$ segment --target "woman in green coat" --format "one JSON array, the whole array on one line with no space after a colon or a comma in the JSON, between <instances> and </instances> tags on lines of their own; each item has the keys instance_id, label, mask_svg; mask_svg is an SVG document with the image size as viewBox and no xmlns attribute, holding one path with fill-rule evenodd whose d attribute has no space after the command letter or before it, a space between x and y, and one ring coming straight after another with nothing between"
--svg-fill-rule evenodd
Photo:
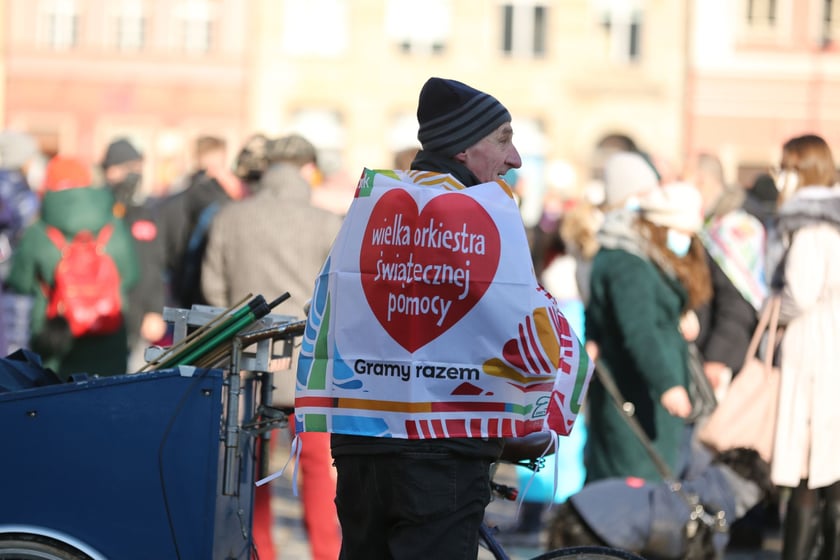
<instances>
[{"instance_id":1,"label":"woman in green coat","mask_svg":"<svg viewBox=\"0 0 840 560\"><path fill-rule=\"evenodd\" d=\"M690 414L691 406L686 388L688 381L688 351L686 339L696 336L696 326L692 326L693 310L711 296L711 286L703 247L695 235L701 225L700 195L692 185L677 183L665 186L642 199L639 212L621 210L608 214L599 235L600 249L594 260L590 282L591 296L586 312L586 330L588 338L597 344L599 360L608 368L625 400L633 404L636 417L660 454L674 472L678 471L683 447L688 434L684 418ZM661 476L641 443L617 409L602 385L593 377L587 412L589 427L585 459L588 481L612 477L636 477L649 480L660 480Z\"/></svg>"},{"instance_id":2,"label":"woman in green coat","mask_svg":"<svg viewBox=\"0 0 840 560\"><path fill-rule=\"evenodd\" d=\"M88 230L95 236L107 223L113 228L104 250L113 260L119 275L121 303L125 312L126 293L137 280L139 272L132 239L123 222L112 215L113 199L109 190L91 187L90 171L76 160L57 156L48 164L44 186L45 190L39 219L26 229L13 258L10 273L6 283L9 291L34 296L31 319L31 348L41 355L45 367L52 369L64 379L75 373L106 375L126 373L128 351L125 324L108 334L72 336L67 325L47 320L48 292L54 284L56 266L62 255L47 233L48 225L59 230L68 244L79 231Z\"/></svg>"}]
</instances>

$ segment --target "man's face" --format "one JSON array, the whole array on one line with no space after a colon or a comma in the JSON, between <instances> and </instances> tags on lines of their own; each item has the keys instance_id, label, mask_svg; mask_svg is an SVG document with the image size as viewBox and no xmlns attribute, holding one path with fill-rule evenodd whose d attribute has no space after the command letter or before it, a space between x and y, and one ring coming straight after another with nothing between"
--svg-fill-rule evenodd
<instances>
[{"instance_id":1,"label":"man's face","mask_svg":"<svg viewBox=\"0 0 840 560\"><path fill-rule=\"evenodd\" d=\"M109 166L104 172L106 182L113 185L124 181L129 174L132 173L142 174L143 168L143 164L142 160L135 160Z\"/></svg>"},{"instance_id":2,"label":"man's face","mask_svg":"<svg viewBox=\"0 0 840 560\"><path fill-rule=\"evenodd\" d=\"M511 169L521 168L521 158L513 142L513 131L510 123L504 123L486 137L464 151L455 155L455 159L464 165L483 183L497 180Z\"/></svg>"}]
</instances>

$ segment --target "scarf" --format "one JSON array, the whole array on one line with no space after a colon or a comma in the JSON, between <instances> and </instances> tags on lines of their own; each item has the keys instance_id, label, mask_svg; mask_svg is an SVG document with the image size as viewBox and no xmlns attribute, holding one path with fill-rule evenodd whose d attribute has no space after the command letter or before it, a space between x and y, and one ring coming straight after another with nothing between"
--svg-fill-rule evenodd
<instances>
[{"instance_id":1,"label":"scarf","mask_svg":"<svg viewBox=\"0 0 840 560\"><path fill-rule=\"evenodd\" d=\"M768 291L764 270L765 233L762 225L757 219L742 210L736 210L711 218L700 233L700 237L710 256L746 301L757 310L761 308Z\"/></svg>"},{"instance_id":2,"label":"scarf","mask_svg":"<svg viewBox=\"0 0 840 560\"><path fill-rule=\"evenodd\" d=\"M771 285L773 290L778 291L785 285L784 270L787 249L795 232L807 226L826 223L840 230L840 189L822 186L801 187L795 191L793 196L784 203L779 210L776 226L769 231L767 257L768 263L766 268L771 276Z\"/></svg>"},{"instance_id":3,"label":"scarf","mask_svg":"<svg viewBox=\"0 0 840 560\"><path fill-rule=\"evenodd\" d=\"M652 243L638 225L638 213L632 210L620 209L605 214L604 222L597 235L600 248L621 250L637 256L646 261L652 262L671 283L679 283L674 269L657 246Z\"/></svg>"},{"instance_id":4,"label":"scarf","mask_svg":"<svg viewBox=\"0 0 840 560\"><path fill-rule=\"evenodd\" d=\"M466 167L451 158L442 156L434 152L420 150L411 165L412 170L428 171L442 173L450 174L461 184L467 187L474 186L480 184L479 179Z\"/></svg>"},{"instance_id":5,"label":"scarf","mask_svg":"<svg viewBox=\"0 0 840 560\"><path fill-rule=\"evenodd\" d=\"M801 228L822 223L826 223L840 230L840 189L832 187L813 186L798 189L793 197L783 204L779 211L778 228L780 233L783 237L788 238Z\"/></svg>"}]
</instances>

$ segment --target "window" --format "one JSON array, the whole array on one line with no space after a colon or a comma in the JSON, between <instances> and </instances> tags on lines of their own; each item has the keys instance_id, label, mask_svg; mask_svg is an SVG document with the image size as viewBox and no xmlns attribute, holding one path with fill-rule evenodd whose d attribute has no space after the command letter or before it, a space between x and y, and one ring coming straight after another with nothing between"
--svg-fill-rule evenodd
<instances>
[{"instance_id":1,"label":"window","mask_svg":"<svg viewBox=\"0 0 840 560\"><path fill-rule=\"evenodd\" d=\"M293 55L312 55L328 57L338 56L344 52L347 46L348 34L347 0L284 0L283 21L283 47L286 53Z\"/></svg>"},{"instance_id":2,"label":"window","mask_svg":"<svg viewBox=\"0 0 840 560\"><path fill-rule=\"evenodd\" d=\"M641 45L642 37L643 13L638 0L601 0L596 3L596 8L599 14L600 24L606 33L608 57L614 62L621 63L632 63L640 60L642 53Z\"/></svg>"},{"instance_id":3,"label":"window","mask_svg":"<svg viewBox=\"0 0 840 560\"><path fill-rule=\"evenodd\" d=\"M822 46L826 46L840 38L840 0L823 0L823 17L821 33Z\"/></svg>"},{"instance_id":4,"label":"window","mask_svg":"<svg viewBox=\"0 0 840 560\"><path fill-rule=\"evenodd\" d=\"M405 53L436 54L444 52L450 33L451 22L450 13L450 0L426 0L422 2L415 0L389 0L386 10L385 29L390 39Z\"/></svg>"},{"instance_id":5,"label":"window","mask_svg":"<svg viewBox=\"0 0 840 560\"><path fill-rule=\"evenodd\" d=\"M502 5L502 50L507 55L526 57L540 57L546 54L547 47L546 42L547 8L542 5L536 5L532 3L514 3Z\"/></svg>"},{"instance_id":6,"label":"window","mask_svg":"<svg viewBox=\"0 0 840 560\"><path fill-rule=\"evenodd\" d=\"M121 0L113 4L114 16L114 27L116 34L115 42L118 49L122 51L138 51L143 48L145 41L145 25L146 21L144 16L142 0Z\"/></svg>"},{"instance_id":7,"label":"window","mask_svg":"<svg viewBox=\"0 0 840 560\"><path fill-rule=\"evenodd\" d=\"M78 41L78 31L79 19L78 10L75 0L49 0L41 3L39 7L39 42L56 50L65 50L75 47Z\"/></svg>"},{"instance_id":8,"label":"window","mask_svg":"<svg viewBox=\"0 0 840 560\"><path fill-rule=\"evenodd\" d=\"M184 52L199 54L210 52L212 44L212 34L214 18L214 7L209 0L182 0L175 8L173 13L176 21L176 36L179 42L179 46Z\"/></svg>"},{"instance_id":9,"label":"window","mask_svg":"<svg viewBox=\"0 0 840 560\"><path fill-rule=\"evenodd\" d=\"M794 5L800 3L800 0L740 0L732 5L736 10L739 39L747 44L780 44L789 43L793 38L793 15ZM818 36L823 30L818 26L818 16L812 20L811 30L812 36ZM823 4L825 0L811 0L810 5L815 6ZM821 15L822 11L816 10Z\"/></svg>"},{"instance_id":10,"label":"window","mask_svg":"<svg viewBox=\"0 0 840 560\"><path fill-rule=\"evenodd\" d=\"M772 28L776 22L776 15L777 6L776 0L747 0L746 5L747 10L746 17L747 23L749 27L766 28Z\"/></svg>"}]
</instances>

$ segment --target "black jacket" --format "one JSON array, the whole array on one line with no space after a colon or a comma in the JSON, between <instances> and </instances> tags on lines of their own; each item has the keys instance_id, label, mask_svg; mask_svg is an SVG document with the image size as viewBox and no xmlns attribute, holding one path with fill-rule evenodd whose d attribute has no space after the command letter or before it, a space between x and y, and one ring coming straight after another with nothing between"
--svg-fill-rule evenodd
<instances>
[{"instance_id":1,"label":"black jacket","mask_svg":"<svg viewBox=\"0 0 840 560\"><path fill-rule=\"evenodd\" d=\"M752 334L757 324L756 310L749 304L707 252L707 259L712 279L713 299L696 311L700 325L700 331L696 344L702 355L704 361L725 363L735 375L741 369Z\"/></svg>"},{"instance_id":2,"label":"black jacket","mask_svg":"<svg viewBox=\"0 0 840 560\"><path fill-rule=\"evenodd\" d=\"M183 308L188 308L195 304L205 303L200 291L200 271L204 244L190 259L187 253L188 245L205 210L212 207L216 208L232 200L228 194L216 180L199 171L193 175L187 188L162 202L158 213L164 245L166 278L172 305Z\"/></svg>"},{"instance_id":3,"label":"black jacket","mask_svg":"<svg viewBox=\"0 0 840 560\"><path fill-rule=\"evenodd\" d=\"M139 340L141 323L144 315L151 312L162 313L164 304L164 247L160 229L152 208L147 205L130 205L125 207L124 221L132 236L138 261L140 274L138 282L128 293L128 308L126 314L127 335L130 349Z\"/></svg>"}]
</instances>

